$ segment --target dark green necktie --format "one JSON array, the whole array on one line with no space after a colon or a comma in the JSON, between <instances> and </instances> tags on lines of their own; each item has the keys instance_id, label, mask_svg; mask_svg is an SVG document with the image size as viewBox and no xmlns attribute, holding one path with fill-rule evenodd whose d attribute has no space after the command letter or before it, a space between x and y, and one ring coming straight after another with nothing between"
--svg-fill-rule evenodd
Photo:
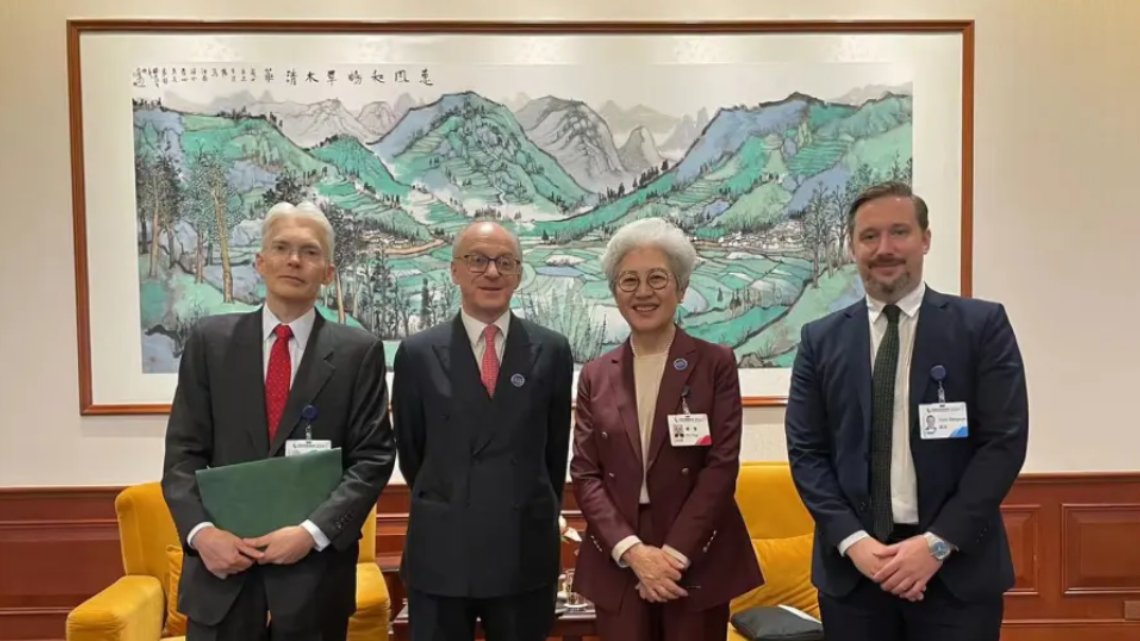
<instances>
[{"instance_id":1,"label":"dark green necktie","mask_svg":"<svg viewBox=\"0 0 1140 641\"><path fill-rule=\"evenodd\" d=\"M897 305L888 305L882 310L888 321L888 326L876 354L872 382L871 483L871 499L873 519L873 536L881 542L886 542L893 528L893 517L891 497L891 467L894 400L897 366L899 355L899 332L898 325L900 309Z\"/></svg>"}]
</instances>

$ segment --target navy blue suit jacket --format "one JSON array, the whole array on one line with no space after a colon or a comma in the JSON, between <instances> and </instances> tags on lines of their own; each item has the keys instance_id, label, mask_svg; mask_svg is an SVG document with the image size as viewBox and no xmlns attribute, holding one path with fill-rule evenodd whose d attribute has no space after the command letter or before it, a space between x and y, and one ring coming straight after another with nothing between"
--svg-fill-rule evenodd
<instances>
[{"instance_id":1,"label":"navy blue suit jacket","mask_svg":"<svg viewBox=\"0 0 1140 641\"><path fill-rule=\"evenodd\" d=\"M1002 594L1013 585L1013 570L1000 505L1020 471L1026 453L1028 429L1027 393L1023 364L1016 338L1003 307L996 303L942 294L927 288L917 322L909 385L910 447L917 475L919 529L935 533L958 547L936 575L958 599L971 600ZM804 326L793 370L785 422L789 457L796 488L816 523L812 581L824 593L841 598L854 588L861 575L850 559L839 556L838 543L859 530L871 531L870 488L871 363L869 319L865 299ZM936 364L944 367L946 401L967 403L969 436L963 439L921 440L918 430L918 404L936 402L938 386L930 374Z\"/></svg>"}]
</instances>

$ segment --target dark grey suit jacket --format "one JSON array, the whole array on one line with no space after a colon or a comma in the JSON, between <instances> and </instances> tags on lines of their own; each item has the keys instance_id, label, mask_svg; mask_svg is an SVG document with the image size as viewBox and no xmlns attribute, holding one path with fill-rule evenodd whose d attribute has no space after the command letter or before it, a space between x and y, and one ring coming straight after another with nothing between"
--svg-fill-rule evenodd
<instances>
[{"instance_id":1,"label":"dark grey suit jacket","mask_svg":"<svg viewBox=\"0 0 1140 641\"><path fill-rule=\"evenodd\" d=\"M412 589L439 596L485 598L511 595L554 584L560 569L558 520L566 474L569 445L573 360L567 338L512 314L494 399L490 398L480 381L479 369L460 317L403 340L394 360L393 407L399 465L412 493L409 524L402 565L403 582Z\"/></svg>"},{"instance_id":2,"label":"dark grey suit jacket","mask_svg":"<svg viewBox=\"0 0 1140 641\"><path fill-rule=\"evenodd\" d=\"M305 437L301 409L312 404L319 412L312 424L312 438L329 440L343 451L344 477L334 493L309 518L331 542L321 553L313 552L292 566L265 566L264 581L271 610L304 616L314 610L352 612L355 606L355 568L362 525L394 469L394 446L389 416L383 343L366 331L323 320L318 312L273 443L269 442L264 397L262 311L253 312L206 317L193 328L181 359L177 387L168 424L162 488L184 548L184 565L180 585L179 609L204 625L216 625L226 615L250 573L246 571L222 580L210 573L196 551L186 544L188 534L199 523L212 520L202 505L195 479L195 470L284 455L285 440Z\"/></svg>"}]
</instances>

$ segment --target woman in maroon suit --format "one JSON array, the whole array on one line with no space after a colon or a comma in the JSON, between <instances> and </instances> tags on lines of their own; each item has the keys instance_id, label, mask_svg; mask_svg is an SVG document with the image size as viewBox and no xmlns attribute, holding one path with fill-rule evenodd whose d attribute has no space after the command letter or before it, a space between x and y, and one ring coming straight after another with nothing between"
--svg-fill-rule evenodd
<instances>
[{"instance_id":1,"label":"woman in maroon suit","mask_svg":"<svg viewBox=\"0 0 1140 641\"><path fill-rule=\"evenodd\" d=\"M601 261L617 304L632 332L623 345L585 365L579 377L573 458L570 467L576 498L588 524L575 571L574 590L595 603L601 641L701 641L725 638L730 600L764 582L745 525L734 500L742 425L742 410L737 365L731 349L693 338L674 325L675 310L682 299L698 256L680 229L653 217L624 226L611 240Z\"/></svg>"}]
</instances>

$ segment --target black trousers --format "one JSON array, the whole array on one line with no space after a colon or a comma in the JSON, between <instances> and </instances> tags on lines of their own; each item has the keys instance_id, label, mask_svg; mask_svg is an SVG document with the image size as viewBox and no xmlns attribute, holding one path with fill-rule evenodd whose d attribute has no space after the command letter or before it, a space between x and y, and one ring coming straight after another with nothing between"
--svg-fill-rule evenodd
<instances>
[{"instance_id":1,"label":"black trousers","mask_svg":"<svg viewBox=\"0 0 1140 641\"><path fill-rule=\"evenodd\" d=\"M269 618L269 608L263 574L281 569L273 566L253 566L231 609L217 626L206 626L190 619L187 626L187 641L345 641L350 615L336 613L341 608L315 607L313 617L283 615Z\"/></svg>"},{"instance_id":2,"label":"black trousers","mask_svg":"<svg viewBox=\"0 0 1140 641\"><path fill-rule=\"evenodd\" d=\"M408 591L409 625L412 641L472 641L475 637L475 624L477 619L481 621L486 641L544 641L552 626L557 589L556 583L542 588L515 595L484 599L440 596L413 590Z\"/></svg>"},{"instance_id":3,"label":"black trousers","mask_svg":"<svg viewBox=\"0 0 1140 641\"><path fill-rule=\"evenodd\" d=\"M839 599L820 592L819 597L821 616L828 641L999 641L1004 604L1002 596L974 602L963 602L952 595L936 574L928 584L923 601L912 603L885 591L871 580L863 578L851 593ZM894 543L918 533L913 527L897 526L888 543Z\"/></svg>"}]
</instances>

